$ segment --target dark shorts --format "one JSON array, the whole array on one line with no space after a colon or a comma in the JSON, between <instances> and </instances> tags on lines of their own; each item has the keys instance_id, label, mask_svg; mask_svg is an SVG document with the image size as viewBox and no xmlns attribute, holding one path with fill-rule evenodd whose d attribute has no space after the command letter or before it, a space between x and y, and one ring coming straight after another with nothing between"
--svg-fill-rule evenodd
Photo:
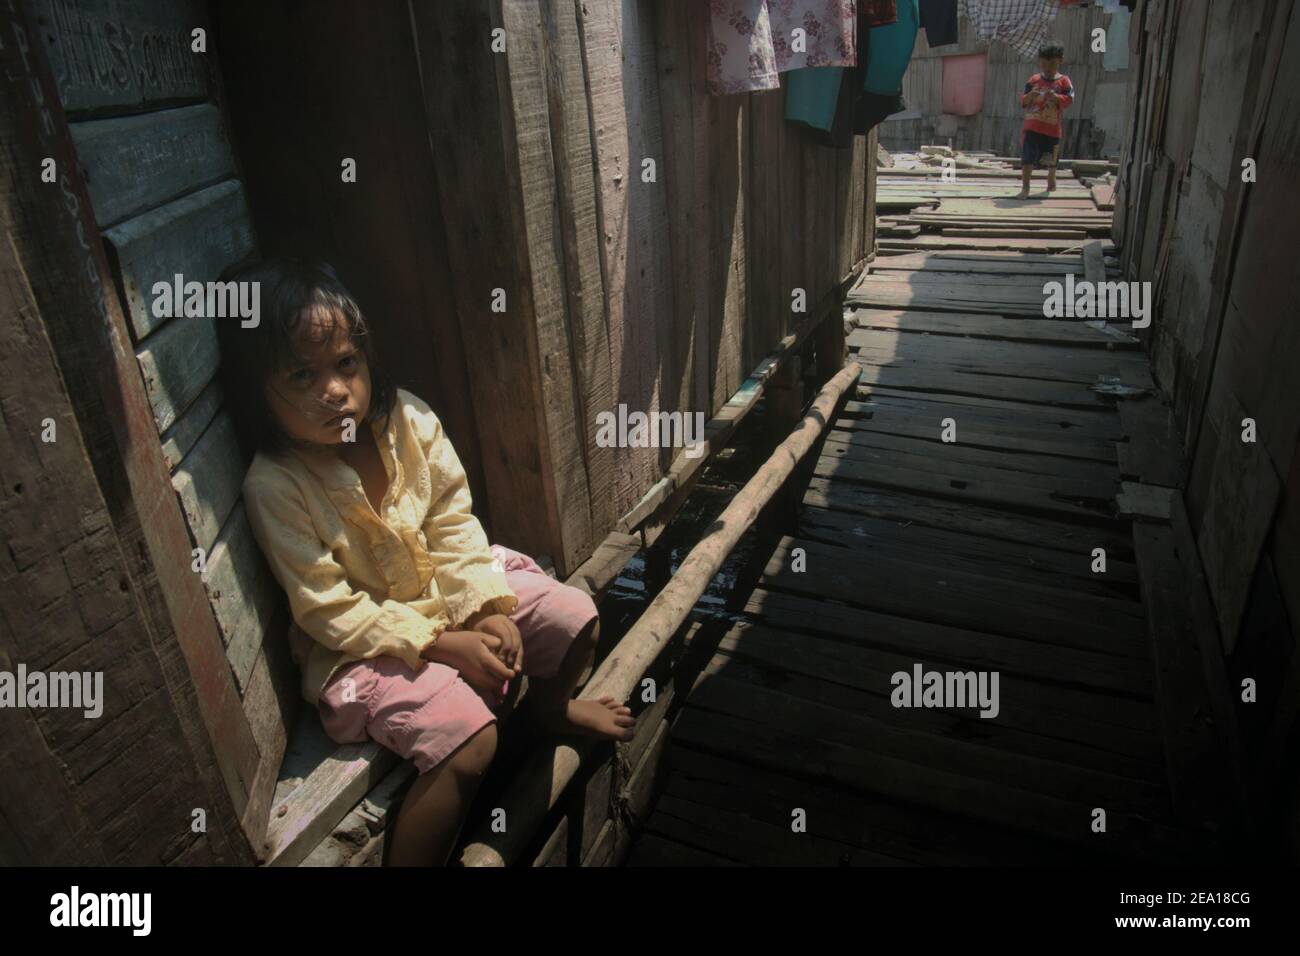
<instances>
[{"instance_id":1,"label":"dark shorts","mask_svg":"<svg viewBox=\"0 0 1300 956\"><path fill-rule=\"evenodd\" d=\"M1057 153L1060 143L1058 138L1049 136L1030 130L1025 130L1023 135L1022 154L1022 164L1043 167L1055 167L1057 158Z\"/></svg>"}]
</instances>

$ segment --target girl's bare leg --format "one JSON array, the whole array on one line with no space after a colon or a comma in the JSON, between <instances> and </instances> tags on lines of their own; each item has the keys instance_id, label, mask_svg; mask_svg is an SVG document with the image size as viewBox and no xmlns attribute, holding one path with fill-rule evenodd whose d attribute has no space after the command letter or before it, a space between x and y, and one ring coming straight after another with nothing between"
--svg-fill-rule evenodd
<instances>
[{"instance_id":1,"label":"girl's bare leg","mask_svg":"<svg viewBox=\"0 0 1300 956\"><path fill-rule=\"evenodd\" d=\"M403 800L396 820L387 836L389 866L445 866L459 836L467 811L495 753L497 742L496 724L492 722L477 732L441 763L418 777Z\"/></svg>"},{"instance_id":2,"label":"girl's bare leg","mask_svg":"<svg viewBox=\"0 0 1300 956\"><path fill-rule=\"evenodd\" d=\"M574 733L606 739L631 741L635 724L630 709L608 696L599 700L572 700L572 695L583 672L592 661L599 636L599 620L593 620L592 624L578 635L570 646L555 676L547 679L531 678L527 700L537 718L550 730L561 733Z\"/></svg>"}]
</instances>

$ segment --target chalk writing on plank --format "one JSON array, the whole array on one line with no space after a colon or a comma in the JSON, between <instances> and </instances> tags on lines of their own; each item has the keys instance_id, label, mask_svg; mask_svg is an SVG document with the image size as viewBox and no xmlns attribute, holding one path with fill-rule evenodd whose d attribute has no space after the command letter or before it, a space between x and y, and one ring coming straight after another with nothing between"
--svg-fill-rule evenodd
<instances>
[{"instance_id":1,"label":"chalk writing on plank","mask_svg":"<svg viewBox=\"0 0 1300 956\"><path fill-rule=\"evenodd\" d=\"M254 249L251 220L240 182L229 180L154 209L106 231L105 236L114 252L131 320L137 338L142 338L163 322L150 309L152 286L159 280L171 282L176 273L201 281L215 280L224 267L249 255Z\"/></svg>"},{"instance_id":2,"label":"chalk writing on plank","mask_svg":"<svg viewBox=\"0 0 1300 956\"><path fill-rule=\"evenodd\" d=\"M105 226L233 174L233 155L217 108L207 103L199 105L124 117L75 123L70 126L91 197L98 225Z\"/></svg>"},{"instance_id":3,"label":"chalk writing on plank","mask_svg":"<svg viewBox=\"0 0 1300 956\"><path fill-rule=\"evenodd\" d=\"M203 55L191 52L192 29L208 26L201 5L195 0L172 0L164 4L139 0L41 0L37 4L38 20L50 57L51 68L66 111L171 100L207 97L207 71Z\"/></svg>"}]
</instances>

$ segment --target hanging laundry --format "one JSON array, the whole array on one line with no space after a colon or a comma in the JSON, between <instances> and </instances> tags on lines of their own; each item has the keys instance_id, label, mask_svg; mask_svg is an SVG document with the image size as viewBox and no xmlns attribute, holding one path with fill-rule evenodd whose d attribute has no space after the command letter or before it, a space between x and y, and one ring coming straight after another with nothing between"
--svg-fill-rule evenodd
<instances>
[{"instance_id":1,"label":"hanging laundry","mask_svg":"<svg viewBox=\"0 0 1300 956\"><path fill-rule=\"evenodd\" d=\"M926 33L927 45L932 48L959 42L958 0L920 0L920 23Z\"/></svg>"},{"instance_id":2,"label":"hanging laundry","mask_svg":"<svg viewBox=\"0 0 1300 956\"><path fill-rule=\"evenodd\" d=\"M857 61L854 0L709 0L710 11L707 56L707 76L711 91L719 95L780 88L779 73L806 67L853 66Z\"/></svg>"},{"instance_id":3,"label":"hanging laundry","mask_svg":"<svg viewBox=\"0 0 1300 956\"><path fill-rule=\"evenodd\" d=\"M941 113L957 116L972 116L982 112L987 71L987 50L975 53L947 55L942 58L942 88Z\"/></svg>"},{"instance_id":4,"label":"hanging laundry","mask_svg":"<svg viewBox=\"0 0 1300 956\"><path fill-rule=\"evenodd\" d=\"M834 127L843 88L844 68L833 67L829 68L804 68L789 72L785 79L786 99L785 118L790 121L801 122L815 129L829 132Z\"/></svg>"},{"instance_id":5,"label":"hanging laundry","mask_svg":"<svg viewBox=\"0 0 1300 956\"><path fill-rule=\"evenodd\" d=\"M1056 18L1060 8L1060 0L959 0L959 12L973 23L978 38L982 40L1000 40L1018 52L1023 59L1037 60L1039 49L1047 38L1050 22Z\"/></svg>"},{"instance_id":6,"label":"hanging laundry","mask_svg":"<svg viewBox=\"0 0 1300 956\"><path fill-rule=\"evenodd\" d=\"M868 92L888 96L895 96L901 93L902 80L911 59L920 22L919 0L897 0L898 21L889 25L870 29L866 46L866 71L863 85Z\"/></svg>"},{"instance_id":7,"label":"hanging laundry","mask_svg":"<svg viewBox=\"0 0 1300 956\"><path fill-rule=\"evenodd\" d=\"M873 11L869 4L859 4L857 15L859 65L847 68L806 68L789 73L786 78L786 119L804 124L810 137L821 144L838 148L851 148L855 135L865 135L888 116L906 109L901 94L902 77L910 60L919 24L919 0L896 0L896 22L880 26L871 26ZM881 91L873 91L868 84L868 75Z\"/></svg>"}]
</instances>

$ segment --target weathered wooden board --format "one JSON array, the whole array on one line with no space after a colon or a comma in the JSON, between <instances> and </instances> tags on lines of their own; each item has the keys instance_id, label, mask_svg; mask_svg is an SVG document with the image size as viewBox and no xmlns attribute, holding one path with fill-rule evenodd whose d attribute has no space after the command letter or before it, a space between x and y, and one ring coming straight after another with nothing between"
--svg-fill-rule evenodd
<instances>
[{"instance_id":1,"label":"weathered wooden board","mask_svg":"<svg viewBox=\"0 0 1300 956\"><path fill-rule=\"evenodd\" d=\"M242 504L237 504L226 521L209 554L204 582L226 645L227 655L242 693L246 690L253 666L265 640L280 640L279 635L268 634L272 618L285 597L266 564L248 524Z\"/></svg>"},{"instance_id":2,"label":"weathered wooden board","mask_svg":"<svg viewBox=\"0 0 1300 956\"><path fill-rule=\"evenodd\" d=\"M896 557L882 562L863 555L851 563L845 563L843 550L803 539L784 537L765 568L762 586L815 597L830 598L880 612L924 617L932 622L1026 639L1047 641L1083 650L1142 660L1149 658L1142 607L1136 602L1092 595L950 569L940 570ZM794 547L804 548L812 574L793 571L789 553Z\"/></svg>"},{"instance_id":3,"label":"weathered wooden board","mask_svg":"<svg viewBox=\"0 0 1300 956\"><path fill-rule=\"evenodd\" d=\"M1158 400L1148 399L1119 402L1119 413L1127 441L1117 443L1118 459L1122 476L1145 484L1182 488L1186 482L1186 465L1180 440L1174 430L1170 409Z\"/></svg>"},{"instance_id":4,"label":"weathered wooden board","mask_svg":"<svg viewBox=\"0 0 1300 956\"><path fill-rule=\"evenodd\" d=\"M643 178L643 159L661 160L663 151L653 30L650 8L636 4L616 3L581 6L580 31L592 128L588 136L594 155L600 261L604 277L605 311L612 365L613 400L649 414L658 410L659 330L670 328L673 304L666 197L658 181L646 183ZM617 449L615 495L621 514L661 473L657 449Z\"/></svg>"},{"instance_id":5,"label":"weathered wooden board","mask_svg":"<svg viewBox=\"0 0 1300 956\"><path fill-rule=\"evenodd\" d=\"M998 752L995 760L1009 754L1056 761L1091 774L1098 773L1125 781L1138 781L1141 792L1164 783L1160 760L1138 759L1039 731L1031 725L1035 708L1018 689L1025 680L999 670L999 718L986 721L971 709L947 707L926 711L896 708L889 699L894 687L893 674L911 671L908 659L817 635L792 634L742 622L722 637L717 654L705 668L705 674L770 686L770 674L780 673L783 693L828 705L884 723L889 729L901 728L952 740L978 740L978 745ZM1022 718L1014 724L1001 718L1017 710ZM939 664L931 657L921 661L926 670ZM962 666L975 667L963 660Z\"/></svg>"},{"instance_id":6,"label":"weathered wooden board","mask_svg":"<svg viewBox=\"0 0 1300 956\"><path fill-rule=\"evenodd\" d=\"M743 606L747 617L793 633L810 633L844 642L868 654L874 668L887 671L908 670L919 660L943 669L955 664L968 668L994 670L1019 677L1014 686L1022 707L1010 709L1005 716L1011 725L1071 741L1094 744L1103 751L1159 762L1162 747L1153 700L1149 661L1097 653L1047 642L959 627L866 608L833 603L794 593L758 588Z\"/></svg>"},{"instance_id":7,"label":"weathered wooden board","mask_svg":"<svg viewBox=\"0 0 1300 956\"><path fill-rule=\"evenodd\" d=\"M1026 299L1039 302L1045 297L1044 286L1063 277L1036 275L985 275L976 273L950 272L938 269L907 271L886 270L878 272L873 264L870 272L861 279L855 289L855 294L868 295L874 287L902 283L919 288L943 289L956 288L970 291L977 290L995 302L1005 300Z\"/></svg>"},{"instance_id":8,"label":"weathered wooden board","mask_svg":"<svg viewBox=\"0 0 1300 956\"><path fill-rule=\"evenodd\" d=\"M1066 239L1082 241L1088 233L1082 230L1045 228L1041 229L1018 229L992 228L977 226L952 226L942 225L941 235L946 238L988 238L1011 239Z\"/></svg>"},{"instance_id":9,"label":"weathered wooden board","mask_svg":"<svg viewBox=\"0 0 1300 956\"><path fill-rule=\"evenodd\" d=\"M655 54L659 85L660 125L665 150L660 168L667 199L668 231L673 278L673 309L669 351L663 372L665 396L679 408L704 409L710 402L712 373L708 358L710 299L704 250L709 240L697 224L708 175L701 154L697 154L696 132L707 128L693 119L695 110L704 104L697 98L704 82L696 54L703 51L705 38L694 33L688 4L675 1L653 5L658 41ZM779 303L767 295L757 305L756 314L769 335L779 338ZM759 190L771 190L779 167L776 157L755 181ZM779 118L764 125L768 135L775 137L780 128ZM767 205L769 212L778 209L775 198Z\"/></svg>"},{"instance_id":10,"label":"weathered wooden board","mask_svg":"<svg viewBox=\"0 0 1300 956\"><path fill-rule=\"evenodd\" d=\"M1039 434L1050 433L1058 437L1084 436L1105 441L1118 441L1124 438L1123 426L1109 410L1088 411L1045 407L1005 400L956 395L936 395L892 389L876 385L858 387L857 401L866 405L863 409L850 402L845 414L857 414L882 408L893 408L925 414L932 418L956 414L979 426L1016 433Z\"/></svg>"},{"instance_id":11,"label":"weathered wooden board","mask_svg":"<svg viewBox=\"0 0 1300 956\"><path fill-rule=\"evenodd\" d=\"M1099 212L1090 197L1077 199L1051 198L1027 201L1013 199L985 198L943 197L936 212L943 215L958 216L975 216L981 218L1038 218L1044 216L1045 211L1048 218L1061 217L1076 217L1086 219L1110 219Z\"/></svg>"},{"instance_id":12,"label":"weathered wooden board","mask_svg":"<svg viewBox=\"0 0 1300 956\"><path fill-rule=\"evenodd\" d=\"M232 179L181 198L109 229L104 234L116 259L115 263L135 337L141 339L168 319L155 316L151 307L154 282L163 281L170 285L178 273L185 281L213 282L225 267L253 253L255 245L250 215L241 182Z\"/></svg>"},{"instance_id":13,"label":"weathered wooden board","mask_svg":"<svg viewBox=\"0 0 1300 956\"><path fill-rule=\"evenodd\" d=\"M665 792L721 808L733 808L762 819L784 819L792 806L807 810L809 828L834 839L925 865L1049 864L1067 859L1076 861L1083 848L1069 848L1055 842L981 824L819 784L814 781L728 759L716 753L697 750L681 741L673 752L673 772L667 777ZM640 846L629 865L642 865Z\"/></svg>"},{"instance_id":14,"label":"weathered wooden board","mask_svg":"<svg viewBox=\"0 0 1300 956\"><path fill-rule=\"evenodd\" d=\"M208 52L194 52L192 31L199 27L207 32L207 43L212 41L205 4L199 0L172 0L163 4L142 0L38 0L34 4L37 24L64 110L70 113L105 108L126 109L208 97Z\"/></svg>"},{"instance_id":15,"label":"weathered wooden board","mask_svg":"<svg viewBox=\"0 0 1300 956\"><path fill-rule=\"evenodd\" d=\"M966 257L956 253L917 253L879 256L872 262L869 275L895 270L977 274L988 276L1001 275L1026 275L1058 277L1077 271L1076 264L1067 256L1019 257L982 257L972 250Z\"/></svg>"},{"instance_id":16,"label":"weathered wooden board","mask_svg":"<svg viewBox=\"0 0 1300 956\"><path fill-rule=\"evenodd\" d=\"M880 197L913 196L919 195L929 199L1011 199L1019 193L1020 187L1016 182L1007 180L989 180L981 182L964 181L956 183L950 183L880 176L878 180ZM1093 194L1088 187L1078 183L1062 183L1052 195L1056 199L1090 200Z\"/></svg>"},{"instance_id":17,"label":"weathered wooden board","mask_svg":"<svg viewBox=\"0 0 1300 956\"><path fill-rule=\"evenodd\" d=\"M1034 235L1025 234L1015 238L980 236L923 235L913 239L905 240L882 238L879 245L882 252L901 251L906 252L948 250L992 250L1013 251L1022 249L1043 252L1067 252L1079 250L1084 236L1072 234L1067 240L1050 238Z\"/></svg>"},{"instance_id":18,"label":"weathered wooden board","mask_svg":"<svg viewBox=\"0 0 1300 956\"><path fill-rule=\"evenodd\" d=\"M96 224L108 226L199 188L230 177L234 170L232 150L218 108L210 103L111 119L91 120L71 125L71 132L95 212Z\"/></svg>"},{"instance_id":19,"label":"weathered wooden board","mask_svg":"<svg viewBox=\"0 0 1300 956\"><path fill-rule=\"evenodd\" d=\"M690 845L679 843L653 832L648 832L638 838L634 852L627 865L631 867L673 868L690 867L738 867L744 865L735 860L718 856Z\"/></svg>"},{"instance_id":20,"label":"weathered wooden board","mask_svg":"<svg viewBox=\"0 0 1300 956\"><path fill-rule=\"evenodd\" d=\"M1242 795L1235 726L1219 636L1205 579L1180 494L1175 493L1169 525L1140 524L1135 527L1135 542L1152 642L1160 717L1174 807L1180 818L1194 827L1220 830L1240 822L1234 818Z\"/></svg>"},{"instance_id":21,"label":"weathered wooden board","mask_svg":"<svg viewBox=\"0 0 1300 956\"><path fill-rule=\"evenodd\" d=\"M228 414L222 413L215 419L177 469L171 481L180 498L188 525L198 547L210 558L219 533L239 497L247 463L237 440L233 421Z\"/></svg>"},{"instance_id":22,"label":"weathered wooden board","mask_svg":"<svg viewBox=\"0 0 1300 956\"><path fill-rule=\"evenodd\" d=\"M1140 340L1116 329L1112 334L1086 325L1081 321L1044 320L1028 322L983 314L939 313L910 310L892 310L859 308L853 312L859 327L865 328L980 338L1058 345L1075 345L1099 348L1115 347L1140 348Z\"/></svg>"},{"instance_id":23,"label":"weathered wooden board","mask_svg":"<svg viewBox=\"0 0 1300 956\"><path fill-rule=\"evenodd\" d=\"M1108 405L1096 392L1078 383L1045 381L985 373L941 364L907 367L873 363L868 357L854 353L854 359L864 365L860 382L865 385L880 385L899 390L915 390L929 393L962 395L1014 400L1019 402L1078 408L1102 408Z\"/></svg>"},{"instance_id":24,"label":"weathered wooden board","mask_svg":"<svg viewBox=\"0 0 1300 956\"><path fill-rule=\"evenodd\" d=\"M881 433L837 431L828 436L818 467L820 472L834 474L838 463L844 476L862 480L878 465L881 481L897 481L908 471L931 473L924 487L932 489L946 487L973 494L992 494L996 500L1012 506L1021 502L1030 507L1058 507L1061 502L1072 503L1068 510L1074 512L1073 502L1106 502L1119 492L1118 479L1101 477L1102 473L1114 470L1096 462L1053 459L1046 468L1040 461L1036 470L1018 467L1021 462L1030 463L1048 456L1010 454L1004 451Z\"/></svg>"},{"instance_id":25,"label":"weathered wooden board","mask_svg":"<svg viewBox=\"0 0 1300 956\"><path fill-rule=\"evenodd\" d=\"M895 552L912 555L911 559L940 566L957 564L1059 586L1118 596L1129 594L1137 580L1135 567L1130 563L1118 560L1108 561L1106 574L1093 573L1091 549L1082 548L1074 553L1043 547L997 541L964 533L918 525L905 526L892 521L828 509L806 506L799 514L797 526L800 535L847 548Z\"/></svg>"},{"instance_id":26,"label":"weathered wooden board","mask_svg":"<svg viewBox=\"0 0 1300 956\"><path fill-rule=\"evenodd\" d=\"M905 434L914 429L928 440L943 440L936 430L942 430L945 419L951 418L954 425L953 442L971 444L974 437L1004 445L1007 449L1033 452L1039 454L1115 463L1116 456L1108 422L1094 422L1088 415L1075 412L1061 413L1059 418L1030 406L1026 413L951 404L933 401L909 401L901 395L876 395L871 402L849 401L838 428L885 431Z\"/></svg>"},{"instance_id":27,"label":"weathered wooden board","mask_svg":"<svg viewBox=\"0 0 1300 956\"><path fill-rule=\"evenodd\" d=\"M827 439L856 446L896 450L947 461L986 465L1049 475L1118 479L1113 445L1081 437L1053 439L1033 430L1014 432L986 426L951 415L934 417L906 414L895 415L898 409L890 407L870 417L846 417L836 421L836 430ZM945 419L950 419L956 439L948 443L942 440Z\"/></svg>"},{"instance_id":28,"label":"weathered wooden board","mask_svg":"<svg viewBox=\"0 0 1300 956\"><path fill-rule=\"evenodd\" d=\"M822 837L814 831L795 832L783 822L755 819L743 813L711 806L666 793L655 803L654 832L728 857L746 866L908 866L907 862L875 851Z\"/></svg>"},{"instance_id":29,"label":"weathered wooden board","mask_svg":"<svg viewBox=\"0 0 1300 956\"><path fill-rule=\"evenodd\" d=\"M272 807L266 842L267 864L275 866L294 866L302 862L345 816L399 761L397 754L370 740L363 744L330 745L331 751L299 786ZM306 713L299 724L312 723L319 729L319 719L315 713Z\"/></svg>"},{"instance_id":30,"label":"weathered wooden board","mask_svg":"<svg viewBox=\"0 0 1300 956\"><path fill-rule=\"evenodd\" d=\"M1098 210L1111 211L1115 209L1115 186L1111 184L1102 184L1091 187L1091 196Z\"/></svg>"},{"instance_id":31,"label":"weathered wooden board","mask_svg":"<svg viewBox=\"0 0 1300 956\"><path fill-rule=\"evenodd\" d=\"M909 523L979 535L992 539L1065 551L1071 555L1103 546L1111 556L1132 555L1132 540L1125 526L1073 524L1056 518L1021 514L972 504L910 494L905 491L881 489L817 476L811 480L803 501L808 505L870 516L905 524Z\"/></svg>"},{"instance_id":32,"label":"weathered wooden board","mask_svg":"<svg viewBox=\"0 0 1300 956\"><path fill-rule=\"evenodd\" d=\"M744 756L747 761L773 769L818 767L823 775L841 785L908 803L975 817L1000 825L1084 843L1094 836L1086 825L1094 804L1079 793L1049 795L1021 788L1028 779L995 781L953 768L949 753L942 758L886 740L877 724L833 708L759 688L714 678L708 682L708 707L687 707L674 729L678 735L705 749ZM1122 837L1112 844L1118 852L1140 856L1156 853L1180 856L1187 851L1168 825L1150 821L1158 806L1149 795L1135 794L1132 804L1122 799L1108 801L1116 810L1108 817L1109 835ZM1035 776L1027 759L1020 764L1026 778ZM873 746L880 733L881 749Z\"/></svg>"},{"instance_id":33,"label":"weathered wooden board","mask_svg":"<svg viewBox=\"0 0 1300 956\"><path fill-rule=\"evenodd\" d=\"M1068 491L1056 488L1046 489L1026 483L1009 484L999 470L966 465L952 469L949 475L935 474L925 456L915 456L906 462L896 462L893 455L875 454L848 455L840 446L828 445L826 454L816 461L815 475L846 481L854 481L873 486L950 499L956 502L1014 509L1027 513L1075 519L1100 519L1107 515L1113 492L1102 496L1106 489L1101 486L1077 486ZM1087 493L1078 493L1080 487Z\"/></svg>"},{"instance_id":34,"label":"weathered wooden board","mask_svg":"<svg viewBox=\"0 0 1300 956\"><path fill-rule=\"evenodd\" d=\"M990 168L973 170L958 170L958 183L984 184L1007 179L1019 180L1021 176L1019 169L1003 169ZM891 178L902 177L924 179L937 184L942 182L944 169L933 167L915 167L911 168L891 167L887 175ZM1061 168L1058 172L1058 184L1075 178L1072 171ZM1035 169L1034 178L1046 180L1048 174L1047 170Z\"/></svg>"},{"instance_id":35,"label":"weathered wooden board","mask_svg":"<svg viewBox=\"0 0 1300 956\"><path fill-rule=\"evenodd\" d=\"M1044 380L1050 382L1095 384L1101 375L1118 377L1127 385L1149 389L1154 386L1146 362L1141 353L1127 353L1023 343L1006 343L977 339L964 341L944 336L911 336L903 332L858 328L848 336L849 345L862 363L896 368L941 365L986 374Z\"/></svg>"},{"instance_id":36,"label":"weathered wooden board","mask_svg":"<svg viewBox=\"0 0 1300 956\"><path fill-rule=\"evenodd\" d=\"M221 407L224 398L218 381L214 378L187 410L161 435L164 457L170 470L174 471L215 417Z\"/></svg>"},{"instance_id":37,"label":"weathered wooden board","mask_svg":"<svg viewBox=\"0 0 1300 956\"><path fill-rule=\"evenodd\" d=\"M1116 504L1119 512L1122 516L1148 519L1160 522L1168 522L1171 517L1175 492L1170 488L1159 486L1150 486L1133 482L1123 482L1116 497Z\"/></svg>"},{"instance_id":38,"label":"weathered wooden board","mask_svg":"<svg viewBox=\"0 0 1300 956\"><path fill-rule=\"evenodd\" d=\"M601 261L596 260L599 206L586 110L577 105L582 97L580 46L575 12L559 7L542 17L538 4L509 2L502 7L506 33L525 38L544 33L550 46L548 66L542 66L546 46L538 40L516 44L509 59L515 111L513 128L506 131L519 153L518 165L510 162L507 194L522 204L524 234L518 237L533 282L529 290L538 354L548 377L575 384L564 388L545 388L541 390L543 442L547 450L542 489L558 523L561 566L568 570L589 553L619 511L598 489L607 484L619 450L598 447L592 420L611 400L606 306L599 301ZM556 245L556 208L561 202L574 204L560 213L560 243ZM548 69L557 88L547 91ZM553 146L552 138L558 134L562 142Z\"/></svg>"},{"instance_id":39,"label":"weathered wooden board","mask_svg":"<svg viewBox=\"0 0 1300 956\"><path fill-rule=\"evenodd\" d=\"M220 356L215 321L238 321L238 319L180 318L172 320L142 342L137 356L146 391L159 431L164 432L174 424L214 377L218 368Z\"/></svg>"}]
</instances>

